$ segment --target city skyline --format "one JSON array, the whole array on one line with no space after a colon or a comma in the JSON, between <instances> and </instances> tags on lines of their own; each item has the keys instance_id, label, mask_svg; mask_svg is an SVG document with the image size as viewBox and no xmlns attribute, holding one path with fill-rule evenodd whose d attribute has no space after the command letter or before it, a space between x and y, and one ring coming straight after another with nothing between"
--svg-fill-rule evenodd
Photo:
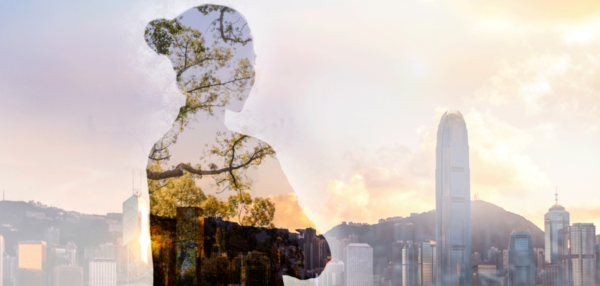
<instances>
[{"instance_id":1,"label":"city skyline","mask_svg":"<svg viewBox=\"0 0 600 286\"><path fill-rule=\"evenodd\" d=\"M558 247L559 263L545 263L543 251L535 247L530 232L521 228L515 228L509 236L511 240L505 250L507 254L503 259L501 250L493 246L482 255L474 252L469 256L478 257L472 264L473 277L479 282L495 283L503 281L509 285L530 284L534 281L545 281L542 285L550 286L549 281L567 281L560 285L584 286L595 285L598 262L597 254L600 247L594 224L581 222L565 223L559 231ZM332 268L314 281L320 281L318 285L338 280L340 269L352 266L352 271L345 272L346 282L360 280L359 285L367 285L363 282L369 281L378 286L395 285L382 283L395 283L399 280L410 285L429 285L431 281L428 274L437 267L435 262L436 242L416 237L414 226L403 230L409 233L393 232L395 242L391 244L392 251L385 253L390 262L392 274L389 275L374 263L377 257L372 249L382 247L377 244L372 245L363 241L357 236L352 234L338 243L335 236L325 236L334 248L327 248L322 237L316 235L315 229L298 230L300 250L305 252L305 268L300 277L313 278L324 269L325 264L329 261L333 261ZM119 246L109 243L88 247L78 253L86 259L78 263L71 254L65 259L56 260L62 252L71 249L75 253L77 247L71 243L65 246L59 246L61 230L50 226L42 231L44 240L19 240L19 278L37 280L47 277L49 281L81 281L88 271L73 266L90 261L89 280L108 279L114 282L119 273L114 270L117 257L122 257ZM142 199L135 193L131 198L123 203L123 214L112 214L106 218L114 219L116 215L123 215L122 220L126 220L132 207L130 202ZM99 261L114 269L99 277L95 273L93 269L109 269L92 267L94 261ZM143 237L139 230L132 230L124 223L121 241L133 235ZM548 213L557 212L564 215L564 209L555 202ZM218 245L213 247L211 261L225 253L220 251ZM506 270L503 274L497 273L501 266L505 259ZM352 252L355 247L371 249L367 251ZM390 218L391 220L379 224L390 223L403 220L399 218ZM340 257L340 247L345 257L342 263L336 257ZM453 132L460 138L465 133ZM136 210L141 211L142 206L138 206ZM248 254L248 259L254 255Z\"/></svg>"},{"instance_id":2,"label":"city skyline","mask_svg":"<svg viewBox=\"0 0 600 286\"><path fill-rule=\"evenodd\" d=\"M595 191L595 174L599 173L597 94L598 57L596 50L600 36L593 0L588 11L581 11L567 3L554 2L535 14L531 5L516 5L511 1L495 1L498 9L491 11L457 1L444 1L450 9L440 9L436 1L398 2L383 11L367 5L313 2L320 8L317 12L304 2L270 5L260 1L252 4L230 3L244 15L256 36L257 71L261 79L240 114L257 120L256 128L279 152L279 161L273 161L268 171L278 172L271 188L265 174L254 173L256 196L272 195L283 209L302 210L320 231L342 221L374 222L379 218L431 210L434 206L433 159L436 123L447 108L460 109L471 127L472 193L521 215L541 227L556 184L560 193L570 193L560 203L573 213L572 220L600 223L600 201L586 198ZM0 48L3 58L0 127L8 151L0 167L0 180L9 200L39 200L71 210L105 213L118 210L120 201L130 195L131 170L144 168L149 147L161 134L162 120L174 118L158 98L164 96L172 103L182 103L172 80L172 67L167 60L151 52L141 38L145 25L152 19L173 18L193 6L190 1L172 4L107 1L101 10L69 0L58 5L17 3L3 4L3 26L22 28L23 32L1 31L8 44ZM215 132L225 124L234 127L235 116L231 113L220 117L216 124L195 127ZM279 216L278 225L294 228L307 222ZM298 167L305 163L324 162L312 173ZM57 16L67 10L80 25ZM326 33L346 35L337 39L322 36ZM81 51L91 51L99 57L84 57ZM400 214L391 202L403 202ZM327 207L309 202L318 197ZM571 18L562 17L560 11L570 11ZM109 16L116 20L108 25L103 21ZM186 153L193 147L183 147L177 152ZM334 11L339 18L324 17ZM22 35L54 35L28 38ZM20 43L34 49L25 52ZM73 45L47 44L54 41ZM306 17L318 21L306 24ZM49 13L31 12L41 8ZM37 60L22 62L34 55ZM38 87L34 83L53 83ZM515 16L505 11L520 11ZM482 20L493 13L491 21Z\"/></svg>"}]
</instances>

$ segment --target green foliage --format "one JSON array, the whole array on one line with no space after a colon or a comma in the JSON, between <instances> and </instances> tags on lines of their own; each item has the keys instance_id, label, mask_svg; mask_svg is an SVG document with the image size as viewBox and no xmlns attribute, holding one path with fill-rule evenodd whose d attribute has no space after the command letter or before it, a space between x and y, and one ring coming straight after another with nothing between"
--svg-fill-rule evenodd
<instances>
[{"instance_id":1,"label":"green foliage","mask_svg":"<svg viewBox=\"0 0 600 286\"><path fill-rule=\"evenodd\" d=\"M176 208L179 206L185 206L189 207L196 206L201 207L207 199L207 197L201 189L201 188L196 185L195 178L196 176L190 173L186 173L184 176L176 178L167 179L162 181L148 180L148 184L150 196L151 209L151 213L155 215L167 217L176 217ZM156 163L148 167L153 170L162 170L160 164Z\"/></svg>"},{"instance_id":2,"label":"green foliage","mask_svg":"<svg viewBox=\"0 0 600 286\"><path fill-rule=\"evenodd\" d=\"M275 210L275 206L273 202L271 202L269 198L262 198L259 197L255 198L249 211L249 214L244 217L241 223L246 226L275 228L272 222L274 218Z\"/></svg>"},{"instance_id":3,"label":"green foliage","mask_svg":"<svg viewBox=\"0 0 600 286\"><path fill-rule=\"evenodd\" d=\"M158 175L153 177L149 175L148 183L151 203L151 213L158 216L175 217L177 206L193 206L203 208L205 217L219 217L226 220L236 216L241 225L273 227L272 222L275 210L274 204L268 199L252 198L249 193L253 182L246 174L247 169L261 165L267 156L275 157L275 152L269 145L245 135L232 132L216 133L213 146L205 146L204 154L215 159L207 165L184 163L174 166L169 166L170 156L169 148L177 143L178 137L183 131L191 129L190 122L198 119L199 114L210 117L215 115L215 111L222 110L233 100L241 101L246 98L247 91L254 83L255 71L249 58L236 58L235 45L244 45L252 41L245 20L233 9L218 5L205 5L196 8L203 16L216 18L210 24L212 28L201 31L181 24L182 17L171 20L159 19L150 22L145 32L145 40L152 49L158 53L168 56L172 63L179 89L186 98L185 104L181 107L171 130L153 146L149 159L147 171ZM216 189L213 193L220 193L226 190L236 191L226 200L222 200L213 194L206 194L195 182L204 176L209 176L215 181L210 187ZM181 165L187 166L186 171L171 172ZM213 40L207 38L211 33Z\"/></svg>"},{"instance_id":4,"label":"green foliage","mask_svg":"<svg viewBox=\"0 0 600 286\"><path fill-rule=\"evenodd\" d=\"M182 18L170 20L160 19L151 21L148 27L145 32L145 39L149 46L153 48L157 53L165 55L170 55L171 53L170 48L173 43L173 37L180 33L183 29L183 27L179 21Z\"/></svg>"},{"instance_id":5,"label":"green foliage","mask_svg":"<svg viewBox=\"0 0 600 286\"><path fill-rule=\"evenodd\" d=\"M204 5L196 8L205 16L215 12L219 12L219 17L211 23L214 27L212 31L214 32L218 32L217 34L225 43L229 43L231 45L236 44L240 44L244 45L253 40L251 37L244 37L244 30L247 26L246 23L236 26L239 20L234 21L230 21L226 19L226 14L234 15L238 13L234 10L225 6L215 5Z\"/></svg>"}]
</instances>

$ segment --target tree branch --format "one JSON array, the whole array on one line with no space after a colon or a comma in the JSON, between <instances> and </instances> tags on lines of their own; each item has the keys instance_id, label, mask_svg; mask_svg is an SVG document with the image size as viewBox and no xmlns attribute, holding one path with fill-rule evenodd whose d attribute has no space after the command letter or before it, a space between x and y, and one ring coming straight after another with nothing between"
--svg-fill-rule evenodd
<instances>
[{"instance_id":1,"label":"tree branch","mask_svg":"<svg viewBox=\"0 0 600 286\"><path fill-rule=\"evenodd\" d=\"M189 93L202 89L206 88L210 88L210 87L226 85L230 83L233 83L237 81L251 79L251 77L242 77L244 78L239 78L228 81L223 83L211 84L194 88L187 91Z\"/></svg>"},{"instance_id":2,"label":"tree branch","mask_svg":"<svg viewBox=\"0 0 600 286\"><path fill-rule=\"evenodd\" d=\"M264 149L260 149L252 155L252 157L242 164L235 166L231 165L227 167L219 169L211 170L205 170L197 169L187 164L181 163L174 168L175 169L160 172L160 171L155 172L147 168L147 179L152 180L160 180L177 177L183 176L185 171L198 175L202 176L207 175L217 175L222 173L229 172L232 174L232 171L246 167L255 161L261 158L260 154L264 153Z\"/></svg>"}]
</instances>

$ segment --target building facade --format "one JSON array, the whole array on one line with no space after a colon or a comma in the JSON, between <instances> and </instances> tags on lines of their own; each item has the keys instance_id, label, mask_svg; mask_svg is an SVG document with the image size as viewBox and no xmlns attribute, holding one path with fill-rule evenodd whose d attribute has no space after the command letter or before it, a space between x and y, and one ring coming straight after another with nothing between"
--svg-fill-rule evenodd
<instances>
[{"instance_id":1,"label":"building facade","mask_svg":"<svg viewBox=\"0 0 600 286\"><path fill-rule=\"evenodd\" d=\"M420 243L419 251L420 281L422 286L434 286L436 283L436 241L429 241Z\"/></svg>"},{"instance_id":2,"label":"building facade","mask_svg":"<svg viewBox=\"0 0 600 286\"><path fill-rule=\"evenodd\" d=\"M541 273L542 286L559 286L558 282L559 272L559 268L557 264L545 264L544 267L543 271Z\"/></svg>"},{"instance_id":3,"label":"building facade","mask_svg":"<svg viewBox=\"0 0 600 286\"><path fill-rule=\"evenodd\" d=\"M485 262L481 262L473 263L472 269L473 273L473 277L472 286L500 286L501 284L499 278L497 275L497 265L492 262L487 261Z\"/></svg>"},{"instance_id":4,"label":"building facade","mask_svg":"<svg viewBox=\"0 0 600 286\"><path fill-rule=\"evenodd\" d=\"M3 286L4 276L4 268L5 270L4 263L5 258L4 260L5 244L4 239L2 235L0 235L0 286Z\"/></svg>"},{"instance_id":5,"label":"building facade","mask_svg":"<svg viewBox=\"0 0 600 286\"><path fill-rule=\"evenodd\" d=\"M373 248L367 244L363 243L350 243L346 248L346 286L372 286L373 282Z\"/></svg>"},{"instance_id":6,"label":"building facade","mask_svg":"<svg viewBox=\"0 0 600 286\"><path fill-rule=\"evenodd\" d=\"M535 277L536 269L534 261L535 260L531 235L528 231L513 231L510 238L509 245L508 270L508 286L535 286Z\"/></svg>"},{"instance_id":7,"label":"building facade","mask_svg":"<svg viewBox=\"0 0 600 286\"><path fill-rule=\"evenodd\" d=\"M402 285L421 285L420 281L418 257L418 248L416 244L409 241L404 246L402 250Z\"/></svg>"},{"instance_id":8,"label":"building facade","mask_svg":"<svg viewBox=\"0 0 600 286\"><path fill-rule=\"evenodd\" d=\"M402 251L404 247L404 241L398 241L393 243L392 244L392 251L391 272L391 276L392 286L403 286L403 280L402 263L403 265L402 256Z\"/></svg>"},{"instance_id":9,"label":"building facade","mask_svg":"<svg viewBox=\"0 0 600 286\"><path fill-rule=\"evenodd\" d=\"M563 284L567 284L573 286L592 286L596 285L596 264L595 241L596 232L594 224L590 223L576 223L563 229L562 232L564 241L562 250L559 255L560 263L560 276L562 276Z\"/></svg>"},{"instance_id":10,"label":"building facade","mask_svg":"<svg viewBox=\"0 0 600 286\"><path fill-rule=\"evenodd\" d=\"M52 286L83 286L83 268L74 266L58 266L54 268L54 280Z\"/></svg>"},{"instance_id":11,"label":"building facade","mask_svg":"<svg viewBox=\"0 0 600 286\"><path fill-rule=\"evenodd\" d=\"M457 111L447 111L442 117L438 127L436 155L436 239L437 245L436 250L437 280L440 285L454 286L471 285L472 276L471 257L471 233L470 176L468 135L465 121L461 113Z\"/></svg>"},{"instance_id":12,"label":"building facade","mask_svg":"<svg viewBox=\"0 0 600 286\"><path fill-rule=\"evenodd\" d=\"M559 264L559 252L561 248L560 241L560 230L570 225L570 214L566 211L564 207L559 206L556 199L556 203L549 210L549 212L545 214L545 263L550 264Z\"/></svg>"},{"instance_id":13,"label":"building facade","mask_svg":"<svg viewBox=\"0 0 600 286\"><path fill-rule=\"evenodd\" d=\"M104 259L96 258L89 260L89 286L116 286L117 284L116 261L112 259Z\"/></svg>"},{"instance_id":14,"label":"building facade","mask_svg":"<svg viewBox=\"0 0 600 286\"><path fill-rule=\"evenodd\" d=\"M45 241L18 241L18 276L17 280L19 285L36 286L45 286L46 282L47 246Z\"/></svg>"}]
</instances>

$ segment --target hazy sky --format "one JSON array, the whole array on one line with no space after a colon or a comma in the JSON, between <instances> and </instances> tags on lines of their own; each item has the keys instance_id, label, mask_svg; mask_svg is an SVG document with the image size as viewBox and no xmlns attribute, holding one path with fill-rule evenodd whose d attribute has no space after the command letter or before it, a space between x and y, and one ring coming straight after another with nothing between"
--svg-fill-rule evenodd
<instances>
[{"instance_id":1,"label":"hazy sky","mask_svg":"<svg viewBox=\"0 0 600 286\"><path fill-rule=\"evenodd\" d=\"M257 80L241 113L219 117L231 128L250 134L272 145L278 153L278 161L270 161L263 171L255 173L255 195L272 195L282 213L277 225L294 227L305 222L294 217L300 206L321 232L342 221L376 222L378 218L427 211L434 208L435 135L441 114L450 108L463 112L469 133L472 194L530 219L542 228L543 215L554 202L554 189L558 186L559 202L571 212L572 222L600 222L600 207L596 179L600 171L599 133L600 115L600 52L600 3L596 1L547 1L541 6L514 0L475 1L415 0L377 3L358 1L214 1L231 6L245 16L253 32ZM118 212L131 191L131 169L144 170L149 147L167 130L183 97L177 91L170 62L148 48L143 39L144 28L151 19L175 17L202 1L73 1L24 3L3 1L0 5L0 129L3 138L0 151L0 188L5 189L9 200L37 200L70 210L92 213ZM193 152L190 144L179 152ZM210 131L222 128L217 121Z\"/></svg>"}]
</instances>

